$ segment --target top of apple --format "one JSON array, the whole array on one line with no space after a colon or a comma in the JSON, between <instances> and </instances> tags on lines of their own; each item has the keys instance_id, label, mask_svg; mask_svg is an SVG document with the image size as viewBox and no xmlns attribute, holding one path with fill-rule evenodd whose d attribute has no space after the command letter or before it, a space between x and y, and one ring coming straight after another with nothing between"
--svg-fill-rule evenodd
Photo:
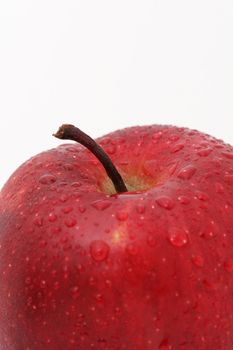
<instances>
[{"instance_id":1,"label":"top of apple","mask_svg":"<svg viewBox=\"0 0 233 350\"><path fill-rule=\"evenodd\" d=\"M76 192L96 192L109 195L127 191L131 193L140 191L145 192L157 191L160 186L193 186L194 182L203 182L208 178L222 176L221 168L226 168L224 178L227 183L231 182L232 170L233 148L222 141L194 130L165 125L137 126L116 131L97 139L97 143L78 129L65 125L54 136L64 139L76 139L81 143L86 137L85 146L89 148L91 152L77 144L64 144L55 149L44 152L32 158L23 164L11 177L2 190L2 195L9 200L9 189L14 186L14 192L11 196L11 200L19 196L21 201L24 193L29 189L29 195L33 188L39 190L43 186L51 190L71 187ZM102 164L95 157L102 158ZM108 173L104 172L103 165Z\"/></svg>"}]
</instances>

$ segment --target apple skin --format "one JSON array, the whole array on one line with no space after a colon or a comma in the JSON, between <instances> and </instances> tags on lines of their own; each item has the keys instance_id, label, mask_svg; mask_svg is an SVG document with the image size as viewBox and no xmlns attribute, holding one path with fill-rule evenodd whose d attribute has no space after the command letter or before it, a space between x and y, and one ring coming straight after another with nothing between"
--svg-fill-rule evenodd
<instances>
[{"instance_id":1,"label":"apple skin","mask_svg":"<svg viewBox=\"0 0 233 350\"><path fill-rule=\"evenodd\" d=\"M219 140L194 130L169 126L152 125L119 130L97 140L111 158L123 177L130 191L122 194L113 194L114 190L102 166L89 151L77 144L66 144L33 157L16 170L2 189L0 203L0 350L175 350L179 349L198 350L233 350L233 148Z\"/></svg>"}]
</instances>

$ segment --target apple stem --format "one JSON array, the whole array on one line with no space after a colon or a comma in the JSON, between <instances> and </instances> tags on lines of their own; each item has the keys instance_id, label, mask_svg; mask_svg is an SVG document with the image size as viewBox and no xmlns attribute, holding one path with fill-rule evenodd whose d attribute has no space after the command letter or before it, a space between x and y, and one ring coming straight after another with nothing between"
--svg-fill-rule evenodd
<instances>
[{"instance_id":1,"label":"apple stem","mask_svg":"<svg viewBox=\"0 0 233 350\"><path fill-rule=\"evenodd\" d=\"M68 124L63 124L53 136L57 138L62 139L72 140L77 142L81 144L91 151L101 163L105 169L107 174L111 180L114 186L117 193L127 192L127 188L121 176L118 171L109 157L105 152L93 139L78 128L72 125Z\"/></svg>"}]
</instances>

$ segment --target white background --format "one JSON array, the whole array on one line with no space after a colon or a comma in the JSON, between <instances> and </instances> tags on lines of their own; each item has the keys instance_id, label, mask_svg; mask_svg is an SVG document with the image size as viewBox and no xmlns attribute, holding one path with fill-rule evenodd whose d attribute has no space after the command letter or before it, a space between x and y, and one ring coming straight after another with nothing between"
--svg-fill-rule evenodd
<instances>
[{"instance_id":1,"label":"white background","mask_svg":"<svg viewBox=\"0 0 233 350\"><path fill-rule=\"evenodd\" d=\"M158 123L186 126L206 132L233 144L233 0L66 0L62 1L58 0L0 0L0 188L18 164L35 154L56 145L60 142L51 136L63 122L74 123L94 137L125 126Z\"/></svg>"}]
</instances>

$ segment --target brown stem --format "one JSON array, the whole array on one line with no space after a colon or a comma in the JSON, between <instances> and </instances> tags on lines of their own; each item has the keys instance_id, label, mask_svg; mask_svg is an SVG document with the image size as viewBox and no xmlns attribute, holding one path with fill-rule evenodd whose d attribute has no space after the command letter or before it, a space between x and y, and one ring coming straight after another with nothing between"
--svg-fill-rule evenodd
<instances>
[{"instance_id":1,"label":"brown stem","mask_svg":"<svg viewBox=\"0 0 233 350\"><path fill-rule=\"evenodd\" d=\"M81 144L90 150L96 157L101 163L105 169L114 186L117 193L127 192L127 188L121 176L109 157L105 152L93 139L78 128L72 125L68 124L63 124L59 129L53 136L60 139L66 139L75 141Z\"/></svg>"}]
</instances>

